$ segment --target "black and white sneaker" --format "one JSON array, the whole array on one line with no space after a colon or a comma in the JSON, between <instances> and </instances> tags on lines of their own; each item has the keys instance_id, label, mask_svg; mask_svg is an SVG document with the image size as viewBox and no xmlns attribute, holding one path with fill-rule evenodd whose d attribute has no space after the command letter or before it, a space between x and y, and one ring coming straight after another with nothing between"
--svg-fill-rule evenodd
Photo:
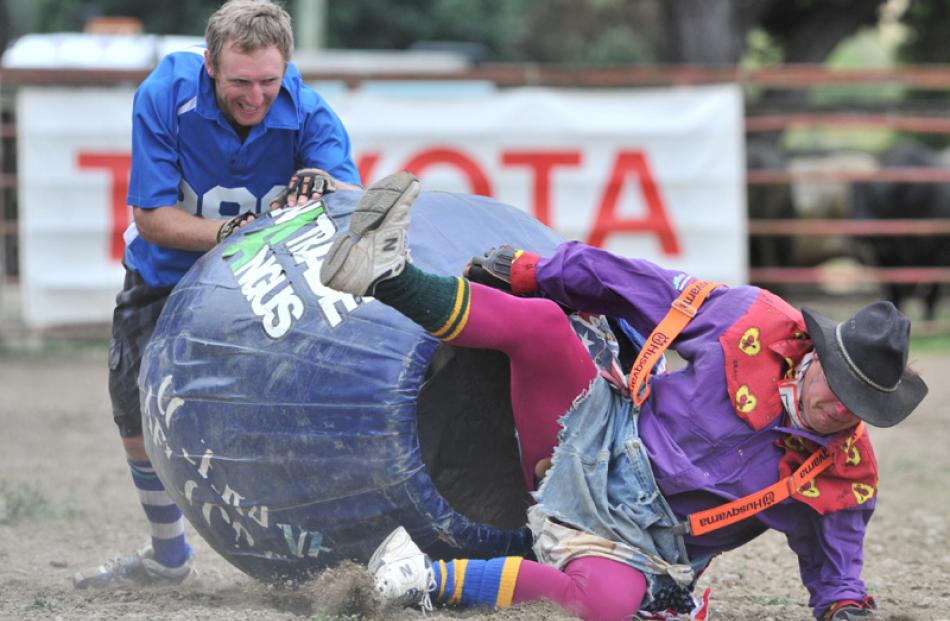
<instances>
[{"instance_id":1,"label":"black and white sneaker","mask_svg":"<svg viewBox=\"0 0 950 621\"><path fill-rule=\"evenodd\" d=\"M154 553L150 543L129 556L115 558L98 567L76 573L73 577L73 583L76 589L101 588L120 586L172 586L179 585L195 577L197 573L195 567L193 551L189 548L189 556L181 566L172 568L161 564L154 559Z\"/></svg>"},{"instance_id":2,"label":"black and white sneaker","mask_svg":"<svg viewBox=\"0 0 950 621\"><path fill-rule=\"evenodd\" d=\"M408 243L407 236L410 220L409 211L420 190L421 185L417 178L407 172L400 172L388 176L369 187L365 192L351 218L348 231L341 234L334 242L324 260L320 275L323 284L336 290L362 296L371 296L377 283L396 276L402 272L408 257Z\"/></svg>"},{"instance_id":3,"label":"black and white sneaker","mask_svg":"<svg viewBox=\"0 0 950 621\"><path fill-rule=\"evenodd\" d=\"M378 593L385 604L408 607L417 606L426 611L433 610L429 592L435 588L434 574L430 560L412 540L405 528L400 526L395 530L381 543L372 556L368 564L368 568Z\"/></svg>"}]
</instances>

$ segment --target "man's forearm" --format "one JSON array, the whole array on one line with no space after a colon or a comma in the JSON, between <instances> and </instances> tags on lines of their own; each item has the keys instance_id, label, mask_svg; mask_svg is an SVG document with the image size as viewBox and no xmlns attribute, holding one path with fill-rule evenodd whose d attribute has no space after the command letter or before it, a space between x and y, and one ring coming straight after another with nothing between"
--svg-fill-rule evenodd
<instances>
[{"instance_id":1,"label":"man's forearm","mask_svg":"<svg viewBox=\"0 0 950 621\"><path fill-rule=\"evenodd\" d=\"M222 220L209 220L192 215L176 207L169 206L152 209L132 208L139 235L148 242L161 246L178 249L204 252L217 245L217 234L223 222Z\"/></svg>"}]
</instances>

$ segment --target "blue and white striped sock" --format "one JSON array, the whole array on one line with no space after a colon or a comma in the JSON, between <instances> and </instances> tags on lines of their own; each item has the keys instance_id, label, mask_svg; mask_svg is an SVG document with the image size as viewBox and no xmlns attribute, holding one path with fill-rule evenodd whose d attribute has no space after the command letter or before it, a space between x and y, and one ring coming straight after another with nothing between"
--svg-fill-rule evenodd
<instances>
[{"instance_id":1,"label":"blue and white striped sock","mask_svg":"<svg viewBox=\"0 0 950 621\"><path fill-rule=\"evenodd\" d=\"M154 560L168 567L180 567L191 554L191 549L185 540L183 515L180 509L175 505L157 476L150 462L137 462L129 460L128 462L139 498L150 524L152 546L154 551Z\"/></svg>"}]
</instances>

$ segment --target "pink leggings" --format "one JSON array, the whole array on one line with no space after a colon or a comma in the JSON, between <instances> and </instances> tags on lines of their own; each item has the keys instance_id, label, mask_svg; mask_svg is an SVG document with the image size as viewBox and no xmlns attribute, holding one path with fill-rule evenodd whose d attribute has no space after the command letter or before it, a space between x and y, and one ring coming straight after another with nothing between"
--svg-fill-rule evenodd
<instances>
[{"instance_id":1,"label":"pink leggings","mask_svg":"<svg viewBox=\"0 0 950 621\"><path fill-rule=\"evenodd\" d=\"M558 420L596 377L597 371L587 350L573 331L561 308L549 300L534 298L518 298L472 282L470 316L464 329L452 343L462 346L503 351L510 359L512 409L520 443L523 472L527 485L533 489L534 468L538 461L551 456L557 441ZM641 572L623 563L598 557L583 557L567 563L563 571L531 561L522 562L515 588L513 602L548 599L588 621L615 621L632 618L637 612L645 594L646 580Z\"/></svg>"},{"instance_id":2,"label":"pink leggings","mask_svg":"<svg viewBox=\"0 0 950 621\"><path fill-rule=\"evenodd\" d=\"M506 354L510 361L512 410L520 444L523 473L529 489L534 489L534 467L540 460L550 457L556 444L560 418L598 374L587 350L572 330L566 317L558 305L549 300L537 298L518 298L476 283L471 283L471 302L469 319L464 329L451 343L466 347L497 350Z\"/></svg>"},{"instance_id":3,"label":"pink leggings","mask_svg":"<svg viewBox=\"0 0 950 621\"><path fill-rule=\"evenodd\" d=\"M516 603L544 599L552 601L586 621L619 621L632 619L639 610L646 591L646 580L641 572L620 562L598 557L582 557L569 562L562 571L549 566L526 560L522 562L515 587L512 603Z\"/></svg>"}]
</instances>

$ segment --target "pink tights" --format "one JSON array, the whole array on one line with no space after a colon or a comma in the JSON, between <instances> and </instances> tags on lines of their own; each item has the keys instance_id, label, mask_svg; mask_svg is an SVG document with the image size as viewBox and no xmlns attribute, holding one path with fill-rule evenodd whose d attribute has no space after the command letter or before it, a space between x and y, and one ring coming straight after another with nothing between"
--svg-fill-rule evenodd
<instances>
[{"instance_id":1,"label":"pink tights","mask_svg":"<svg viewBox=\"0 0 950 621\"><path fill-rule=\"evenodd\" d=\"M596 377L597 371L586 349L571 328L562 310L553 301L537 298L518 298L472 282L470 315L465 328L453 342L459 346L500 350L510 359L512 408L519 439L524 478L529 488L534 488L534 467L540 460L550 457L556 444L560 418ZM640 571L620 562L597 557L583 557L570 562L561 571L549 566L526 560L521 565L514 592L513 603L547 599L588 621L616 621L633 618L645 595L646 579Z\"/></svg>"},{"instance_id":2,"label":"pink tights","mask_svg":"<svg viewBox=\"0 0 950 621\"><path fill-rule=\"evenodd\" d=\"M512 603L549 599L586 621L617 621L632 619L639 610L646 591L646 579L640 571L620 562L598 557L583 557L569 562L562 571L549 566L526 560L522 562L514 592Z\"/></svg>"},{"instance_id":3,"label":"pink tights","mask_svg":"<svg viewBox=\"0 0 950 621\"><path fill-rule=\"evenodd\" d=\"M572 330L564 313L553 301L539 298L518 298L476 283L471 283L471 303L469 319L464 329L452 343L466 347L497 350L506 354L510 360L512 409L520 444L523 473L529 489L534 489L534 468L539 461L552 455L559 429L558 420L571 406L574 401L591 383L598 373L587 350Z\"/></svg>"}]
</instances>

